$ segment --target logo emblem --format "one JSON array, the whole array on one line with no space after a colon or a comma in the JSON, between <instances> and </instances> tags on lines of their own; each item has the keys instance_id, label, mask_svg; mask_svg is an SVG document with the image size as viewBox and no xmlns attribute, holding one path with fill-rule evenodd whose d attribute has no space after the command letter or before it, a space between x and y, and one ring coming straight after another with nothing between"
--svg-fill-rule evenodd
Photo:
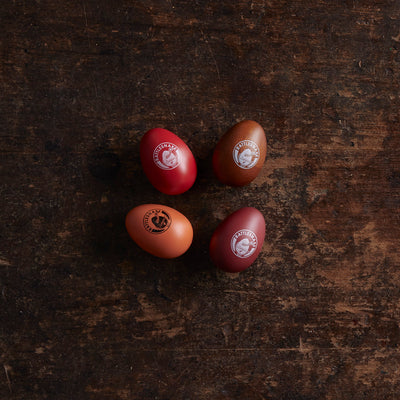
<instances>
[{"instance_id":1,"label":"logo emblem","mask_svg":"<svg viewBox=\"0 0 400 400\"><path fill-rule=\"evenodd\" d=\"M250 230L245 229L237 231L232 237L231 242L231 250L237 257L242 258L247 258L251 256L255 251L257 247L257 236Z\"/></svg>"},{"instance_id":2,"label":"logo emblem","mask_svg":"<svg viewBox=\"0 0 400 400\"><path fill-rule=\"evenodd\" d=\"M254 142L250 140L245 140L238 142L235 146L233 150L233 157L234 161L240 168L245 169L250 169L256 165L260 157L260 151L258 145Z\"/></svg>"},{"instance_id":3,"label":"logo emblem","mask_svg":"<svg viewBox=\"0 0 400 400\"><path fill-rule=\"evenodd\" d=\"M178 147L172 143L168 142L163 142L156 147L153 152L153 160L156 165L160 168L164 170L171 170L177 167L180 163L180 153Z\"/></svg>"},{"instance_id":4,"label":"logo emblem","mask_svg":"<svg viewBox=\"0 0 400 400\"><path fill-rule=\"evenodd\" d=\"M148 211L147 211L143 218L143 224L145 229L149 232L155 234L159 234L165 232L170 227L171 223L171 218L168 213L163 210L159 209L153 209Z\"/></svg>"}]
</instances>

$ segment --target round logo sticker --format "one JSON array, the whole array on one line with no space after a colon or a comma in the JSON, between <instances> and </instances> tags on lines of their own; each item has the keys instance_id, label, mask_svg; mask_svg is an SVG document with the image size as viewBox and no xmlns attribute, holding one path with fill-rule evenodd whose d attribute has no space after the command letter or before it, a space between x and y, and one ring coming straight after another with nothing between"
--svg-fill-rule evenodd
<instances>
[{"instance_id":1,"label":"round logo sticker","mask_svg":"<svg viewBox=\"0 0 400 400\"><path fill-rule=\"evenodd\" d=\"M156 147L153 152L153 160L156 165L160 168L164 170L171 170L177 167L180 163L180 155L178 147L172 143L168 142L163 142Z\"/></svg>"},{"instance_id":2,"label":"round logo sticker","mask_svg":"<svg viewBox=\"0 0 400 400\"><path fill-rule=\"evenodd\" d=\"M153 209L148 211L147 211L143 218L143 224L145 229L149 232L155 234L159 234L165 232L170 227L171 223L171 218L168 213L163 210L159 209Z\"/></svg>"},{"instance_id":3,"label":"round logo sticker","mask_svg":"<svg viewBox=\"0 0 400 400\"><path fill-rule=\"evenodd\" d=\"M237 231L232 237L231 242L231 250L237 257L242 258L247 258L251 256L255 251L257 247L257 236L250 230L245 229Z\"/></svg>"},{"instance_id":4,"label":"round logo sticker","mask_svg":"<svg viewBox=\"0 0 400 400\"><path fill-rule=\"evenodd\" d=\"M250 140L245 140L238 142L235 146L233 150L233 158L235 162L240 168L245 169L250 169L256 165L260 157L260 151L258 145L254 142Z\"/></svg>"}]
</instances>

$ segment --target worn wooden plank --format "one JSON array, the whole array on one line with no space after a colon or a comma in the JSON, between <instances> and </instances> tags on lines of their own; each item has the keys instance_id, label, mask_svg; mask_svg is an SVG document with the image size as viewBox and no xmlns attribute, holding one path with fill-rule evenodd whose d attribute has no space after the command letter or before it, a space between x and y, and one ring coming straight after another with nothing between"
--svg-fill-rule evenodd
<instances>
[{"instance_id":1,"label":"worn wooden plank","mask_svg":"<svg viewBox=\"0 0 400 400\"><path fill-rule=\"evenodd\" d=\"M0 263L0 398L21 399L280 399L285 400L346 399L397 399L400 388L399 227L400 190L399 81L400 5L395 1L260 1L96 1L18 0L2 4L0 127L1 220ZM192 190L180 196L168 197L151 188L140 167L138 147L143 132L157 125L170 129L186 140L197 158L200 173ZM124 216L131 207L144 202L160 202L179 209L192 221L196 237L190 250L179 259L164 261L139 251L124 231ZM215 271L206 251L212 232L224 216L245 205L255 206L265 214L268 235L256 265L237 276ZM210 161L214 146L228 127L245 118L257 120L266 130L269 148L266 163L259 177L248 188L226 188L213 178Z\"/></svg>"}]
</instances>

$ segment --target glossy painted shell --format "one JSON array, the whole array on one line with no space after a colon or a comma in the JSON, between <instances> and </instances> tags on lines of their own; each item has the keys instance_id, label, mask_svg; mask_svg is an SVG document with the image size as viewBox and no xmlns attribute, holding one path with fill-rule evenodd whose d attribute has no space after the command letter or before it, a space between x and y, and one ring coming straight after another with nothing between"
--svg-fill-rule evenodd
<instances>
[{"instance_id":1,"label":"glossy painted shell","mask_svg":"<svg viewBox=\"0 0 400 400\"><path fill-rule=\"evenodd\" d=\"M149 253L161 258L174 258L179 256L186 252L192 243L193 235L193 229L189 220L182 214L176 210L167 206L156 204L144 204L134 208L127 214L125 222L128 233L138 246Z\"/></svg>"},{"instance_id":2,"label":"glossy painted shell","mask_svg":"<svg viewBox=\"0 0 400 400\"><path fill-rule=\"evenodd\" d=\"M210 256L215 265L222 270L229 272L239 272L244 270L250 266L257 258L261 250L265 236L265 221L261 212L253 207L245 207L236 211L227 217L217 228L213 234L209 245Z\"/></svg>"},{"instance_id":3,"label":"glossy painted shell","mask_svg":"<svg viewBox=\"0 0 400 400\"><path fill-rule=\"evenodd\" d=\"M235 125L226 132L219 141L213 153L213 169L218 180L225 184L232 186L243 186L248 184L256 178L260 171L265 160L267 148L267 144L264 130L256 121L246 120Z\"/></svg>"}]
</instances>

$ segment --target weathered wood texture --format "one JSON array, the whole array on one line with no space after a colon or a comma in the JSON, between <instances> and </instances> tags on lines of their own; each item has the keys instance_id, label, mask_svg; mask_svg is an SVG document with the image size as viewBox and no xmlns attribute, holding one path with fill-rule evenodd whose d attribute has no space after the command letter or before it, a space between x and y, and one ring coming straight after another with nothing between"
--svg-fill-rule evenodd
<instances>
[{"instance_id":1,"label":"weathered wood texture","mask_svg":"<svg viewBox=\"0 0 400 400\"><path fill-rule=\"evenodd\" d=\"M1 3L1 129L0 384L0 399L280 399L285 400L398 399L400 394L400 242L400 141L399 128L400 4L397 0L309 1L204 1L8 0ZM139 165L138 144L145 131L157 125L172 130L187 142L198 159L199 178L189 193L172 197L157 192L147 181ZM194 223L195 241L185 256L171 261L159 260L138 249L125 232L124 216L131 207L146 202L159 202L179 209ZM261 256L251 268L237 276L217 272L208 259L207 246L213 230L226 215L247 204L264 212L268 232ZM214 146L227 128L243 119L255 119L265 128L269 146L267 160L260 176L250 186L238 189L226 188L213 178L210 161Z\"/></svg>"}]
</instances>

